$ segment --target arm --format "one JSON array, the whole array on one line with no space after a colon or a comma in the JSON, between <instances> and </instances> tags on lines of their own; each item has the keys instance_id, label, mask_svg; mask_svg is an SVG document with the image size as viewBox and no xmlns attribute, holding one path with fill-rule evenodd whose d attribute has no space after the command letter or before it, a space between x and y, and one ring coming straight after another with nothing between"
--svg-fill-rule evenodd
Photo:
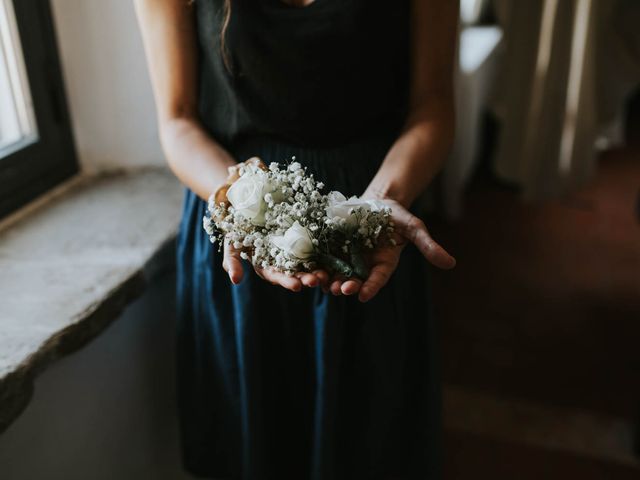
<instances>
[{"instance_id":1,"label":"arm","mask_svg":"<svg viewBox=\"0 0 640 480\"><path fill-rule=\"evenodd\" d=\"M330 288L333 294L358 295L361 301L369 301L386 284L397 267L402 249L410 242L414 243L426 259L437 267L447 269L455 267L455 261L430 235L423 222L407 210L437 173L448 153L453 140L454 120L453 77L458 17L458 2L447 0L412 0L411 25L411 75L409 112L403 130L388 152L379 169L362 197L384 199L392 208L396 245L377 248L372 254L370 275L365 281L336 279L332 281Z\"/></svg>"},{"instance_id":2,"label":"arm","mask_svg":"<svg viewBox=\"0 0 640 480\"><path fill-rule=\"evenodd\" d=\"M440 169L453 141L454 121L453 73L455 57L458 14L458 2L447 0L412 0L412 32L410 110L403 131L386 156L379 170L364 194L369 197L393 199L408 208L426 187Z\"/></svg>"},{"instance_id":3,"label":"arm","mask_svg":"<svg viewBox=\"0 0 640 480\"><path fill-rule=\"evenodd\" d=\"M208 135L197 118L197 53L193 6L186 0L134 0L144 45L155 99L160 140L170 168L182 183L187 186L202 199L207 200L210 194L226 181L228 166L237 164L233 157Z\"/></svg>"},{"instance_id":4,"label":"arm","mask_svg":"<svg viewBox=\"0 0 640 480\"><path fill-rule=\"evenodd\" d=\"M157 110L160 138L169 166L179 180L205 201L227 180L228 167L237 164L234 158L207 134L197 117L197 50L193 8L189 0L135 0L135 6L142 34ZM329 279L327 272L308 273L295 278L276 271L254 267L259 276L273 284L295 291L301 290L302 286L314 286ZM229 246L225 242L223 266L233 283L240 283L244 272L239 253Z\"/></svg>"}]
</instances>

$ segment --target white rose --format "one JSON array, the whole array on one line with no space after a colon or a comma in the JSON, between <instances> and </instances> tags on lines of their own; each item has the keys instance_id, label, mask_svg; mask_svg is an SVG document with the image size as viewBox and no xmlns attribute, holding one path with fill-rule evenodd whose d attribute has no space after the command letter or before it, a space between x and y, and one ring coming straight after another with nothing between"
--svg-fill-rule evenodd
<instances>
[{"instance_id":1,"label":"white rose","mask_svg":"<svg viewBox=\"0 0 640 480\"><path fill-rule=\"evenodd\" d=\"M361 208L364 212L379 211L385 208L386 204L380 200L364 200L352 195L348 200L341 192L333 191L328 193L328 205L326 209L326 215L331 219L335 218L344 219L346 227L355 227L358 223L356 217L350 214L356 209Z\"/></svg>"},{"instance_id":2,"label":"white rose","mask_svg":"<svg viewBox=\"0 0 640 480\"><path fill-rule=\"evenodd\" d=\"M311 236L306 228L301 225L296 220L292 226L288 228L284 235L280 236L272 236L271 241L274 245L282 250L289 255L301 259L305 259L311 257L314 252L314 248Z\"/></svg>"},{"instance_id":3,"label":"white rose","mask_svg":"<svg viewBox=\"0 0 640 480\"><path fill-rule=\"evenodd\" d=\"M227 192L227 198L236 211L256 225L265 225L265 214L267 207L264 196L269 190L268 180L265 175L254 171L247 171L230 186Z\"/></svg>"}]
</instances>

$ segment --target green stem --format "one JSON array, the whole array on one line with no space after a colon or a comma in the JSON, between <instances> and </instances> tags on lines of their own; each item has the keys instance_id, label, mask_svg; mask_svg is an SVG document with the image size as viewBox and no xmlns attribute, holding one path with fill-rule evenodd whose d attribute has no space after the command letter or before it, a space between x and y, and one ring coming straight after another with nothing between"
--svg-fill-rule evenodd
<instances>
[{"instance_id":1,"label":"green stem","mask_svg":"<svg viewBox=\"0 0 640 480\"><path fill-rule=\"evenodd\" d=\"M350 258L353 269L354 274L361 279L364 280L369 277L369 269L366 263L361 251L359 249L353 248L351 252Z\"/></svg>"},{"instance_id":2,"label":"green stem","mask_svg":"<svg viewBox=\"0 0 640 480\"><path fill-rule=\"evenodd\" d=\"M353 267L347 262L330 254L326 253L319 253L317 258L319 263L333 272L335 272L348 278L352 277L354 273Z\"/></svg>"}]
</instances>

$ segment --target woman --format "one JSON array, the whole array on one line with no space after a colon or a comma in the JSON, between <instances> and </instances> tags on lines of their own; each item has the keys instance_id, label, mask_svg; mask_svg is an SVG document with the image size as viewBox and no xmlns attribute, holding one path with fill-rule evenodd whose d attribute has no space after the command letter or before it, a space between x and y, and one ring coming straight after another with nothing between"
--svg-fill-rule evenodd
<instances>
[{"instance_id":1,"label":"woman","mask_svg":"<svg viewBox=\"0 0 640 480\"><path fill-rule=\"evenodd\" d=\"M157 107L160 137L169 165L185 186L183 215L178 236L178 392L184 467L202 477L244 479L347 479L436 478L438 467L440 417L432 318L425 258L437 267L452 268L455 262L429 235L423 223L410 212L415 200L436 174L450 146L453 133L452 75L458 7L450 0L379 1L369 0L193 0L136 0ZM335 278L321 270L291 277L268 269L254 269L227 246L221 254L210 244L202 223L208 197L227 179L228 167L256 155L266 163L288 161L293 156L330 190L383 199L393 208L397 246L377 249L371 257L371 275L363 281Z\"/></svg>"}]
</instances>

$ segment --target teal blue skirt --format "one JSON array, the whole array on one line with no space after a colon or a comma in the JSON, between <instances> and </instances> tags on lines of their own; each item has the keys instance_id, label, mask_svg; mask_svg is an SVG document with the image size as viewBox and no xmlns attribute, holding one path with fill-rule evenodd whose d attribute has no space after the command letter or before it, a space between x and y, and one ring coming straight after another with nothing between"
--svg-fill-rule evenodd
<instances>
[{"instance_id":1,"label":"teal blue skirt","mask_svg":"<svg viewBox=\"0 0 640 480\"><path fill-rule=\"evenodd\" d=\"M211 243L201 224L208 205L185 187L182 218L177 239L177 388L183 464L187 471L204 478L250 480L434 479L440 477L441 449L441 395L428 265L413 245L407 246L389 283L370 302L362 303L355 297L326 294L318 287L292 292L262 280L245 261L243 282L233 286L222 266L222 254ZM388 150L394 138L373 138L334 148L306 148L254 137L239 143L231 152L239 162L257 154L267 163L288 161L293 156L331 190L338 190L347 195L362 195Z\"/></svg>"}]
</instances>

